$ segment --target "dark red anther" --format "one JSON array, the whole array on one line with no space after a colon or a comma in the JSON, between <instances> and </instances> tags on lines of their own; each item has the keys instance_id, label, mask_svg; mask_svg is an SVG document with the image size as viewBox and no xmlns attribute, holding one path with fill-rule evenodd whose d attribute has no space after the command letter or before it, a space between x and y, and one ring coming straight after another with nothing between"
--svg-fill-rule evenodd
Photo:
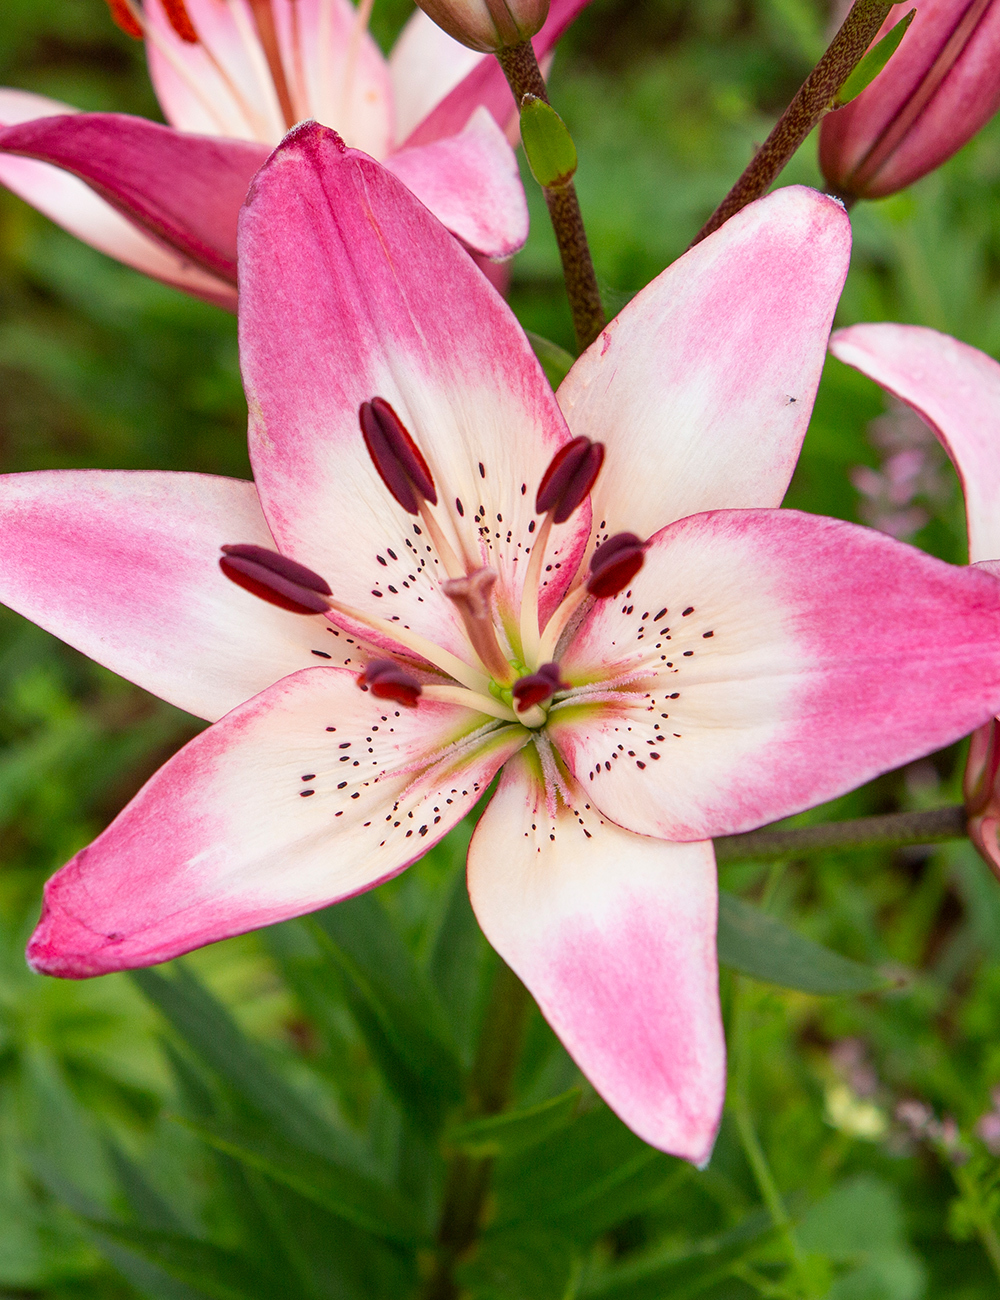
<instances>
[{"instance_id":1,"label":"dark red anther","mask_svg":"<svg viewBox=\"0 0 1000 1300\"><path fill-rule=\"evenodd\" d=\"M161 0L162 7L170 25L183 42L191 44L197 44L199 39L185 4L183 0Z\"/></svg>"},{"instance_id":2,"label":"dark red anther","mask_svg":"<svg viewBox=\"0 0 1000 1300\"><path fill-rule=\"evenodd\" d=\"M378 698L388 699L408 707L415 707L423 689L419 681L393 661L388 659L379 659L370 661L359 679L359 685L366 687Z\"/></svg>"},{"instance_id":3,"label":"dark red anther","mask_svg":"<svg viewBox=\"0 0 1000 1300\"><path fill-rule=\"evenodd\" d=\"M409 513L418 514L421 497L433 505L437 503L435 486L428 466L412 438L390 404L382 398L377 397L362 404L359 411L359 420L366 447L379 474L394 499Z\"/></svg>"},{"instance_id":4,"label":"dark red anther","mask_svg":"<svg viewBox=\"0 0 1000 1300\"><path fill-rule=\"evenodd\" d=\"M573 439L557 451L543 477L536 498L536 512L543 515L553 510L553 522L559 525L568 519L590 492L602 466L605 452L603 444L593 442L582 436Z\"/></svg>"},{"instance_id":5,"label":"dark red anther","mask_svg":"<svg viewBox=\"0 0 1000 1300\"><path fill-rule=\"evenodd\" d=\"M517 712L523 713L534 705L542 703L547 700L558 690L570 689L570 684L562 680L558 662L550 662L540 666L535 673L521 678L513 685L512 690Z\"/></svg>"},{"instance_id":6,"label":"dark red anther","mask_svg":"<svg viewBox=\"0 0 1000 1300\"><path fill-rule=\"evenodd\" d=\"M262 599L283 609L300 614L322 613L329 609L330 588L323 578L304 566L267 548L253 544L222 545L223 555L219 562L221 570L233 582Z\"/></svg>"},{"instance_id":7,"label":"dark red anther","mask_svg":"<svg viewBox=\"0 0 1000 1300\"><path fill-rule=\"evenodd\" d=\"M144 35L142 28L126 0L107 0L112 19L118 27L133 39L142 40Z\"/></svg>"},{"instance_id":8,"label":"dark red anther","mask_svg":"<svg viewBox=\"0 0 1000 1300\"><path fill-rule=\"evenodd\" d=\"M638 537L630 533L620 533L611 537L597 549L592 557L586 586L589 593L599 599L613 596L625 589L643 565L645 546Z\"/></svg>"}]
</instances>

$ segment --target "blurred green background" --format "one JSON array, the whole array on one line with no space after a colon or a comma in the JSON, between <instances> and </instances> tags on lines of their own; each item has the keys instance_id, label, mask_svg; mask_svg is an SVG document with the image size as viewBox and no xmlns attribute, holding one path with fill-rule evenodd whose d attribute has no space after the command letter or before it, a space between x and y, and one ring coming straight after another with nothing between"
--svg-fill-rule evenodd
<instances>
[{"instance_id":1,"label":"blurred green background","mask_svg":"<svg viewBox=\"0 0 1000 1300\"><path fill-rule=\"evenodd\" d=\"M1000 888L967 845L724 867L721 883L806 936L894 975L891 992L823 998L724 973L733 1097L711 1167L700 1173L642 1147L585 1092L576 1119L542 1145L498 1163L494 1221L515 1225L463 1275L469 1295L537 1300L830 1295L842 1300L969 1300L1000 1295L1000 1120L988 1122L1000 1076ZM262 1111L253 1072L270 1072L290 1089L282 1123L302 1113L375 1152L407 1199L433 1208L441 1159L410 1124L358 1009L309 927L291 925L194 954L185 965L234 1017L229 1066L176 1028L184 1016L159 985L115 976L76 986L30 975L21 956L46 876L97 833L198 724L91 664L21 619L2 612L0 645L0 1297L401 1296L412 1294L421 1265L374 1248L365 1236L226 1156L215 1157L175 1116L207 1114L207 1097L227 1088L230 1108ZM580 149L578 187L605 299L612 312L682 252L824 48L830 16L821 0L595 0L559 47L550 89ZM248 476L234 320L104 259L0 192L0 454L3 471L58 467L174 468ZM944 168L901 196L854 210L855 257L837 323L889 319L934 326L1000 355L1000 123L995 122ZM879 526L958 563L965 559L961 502L953 473L919 422L887 406L874 386L830 360L789 504ZM91 108L159 115L139 47L113 28L102 0L6 0L0 28L0 81ZM462 833L374 897L374 905L471 1042L492 965L461 900ZM524 325L569 347L572 335L543 206L527 172L533 235L515 264L511 300ZM810 817L845 816L955 801L961 748L908 767ZM518 1076L517 1101L540 1103L580 1081L536 1014ZM746 1139L750 1121L794 1227L794 1249L770 1227ZM376 0L375 33L388 44L410 11L406 0ZM781 181L817 183L814 141L808 141ZM181 1255L181 1231L209 1253Z\"/></svg>"}]
</instances>

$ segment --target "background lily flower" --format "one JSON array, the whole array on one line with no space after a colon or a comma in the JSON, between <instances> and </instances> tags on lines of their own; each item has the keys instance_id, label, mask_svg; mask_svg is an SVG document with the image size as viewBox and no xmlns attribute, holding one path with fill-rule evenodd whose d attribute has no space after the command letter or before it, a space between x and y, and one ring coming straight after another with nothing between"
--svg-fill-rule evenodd
<instances>
[{"instance_id":1,"label":"background lily flower","mask_svg":"<svg viewBox=\"0 0 1000 1300\"><path fill-rule=\"evenodd\" d=\"M857 325L837 332L831 339L830 351L912 408L933 431L954 463L964 492L970 563L1000 578L1000 365L988 355L953 338L926 327L882 323ZM996 717L972 734L964 781L969 836L992 871L1000 877L1000 731Z\"/></svg>"},{"instance_id":2,"label":"background lily flower","mask_svg":"<svg viewBox=\"0 0 1000 1300\"><path fill-rule=\"evenodd\" d=\"M469 889L479 921L606 1101L648 1142L698 1162L708 1158L722 1106L725 1072L715 953L716 885L710 836L744 829L819 802L979 725L1000 702L1000 591L995 582L844 522L773 509L783 496L806 426L849 253L849 227L841 205L806 189L785 189L747 208L640 292L575 365L555 399L516 320L438 223L390 173L322 128L309 124L294 131L257 177L240 224L241 346L255 484L196 476L74 471L12 475L0 483L3 600L117 671L215 723L162 768L104 833L51 880L28 958L39 971L77 977L161 961L198 945L343 899L402 870L457 823L504 770L469 849ZM594 548L625 532L616 555L642 564L618 595L591 597ZM223 560L245 585L308 610L328 600L329 613L287 613L227 580L216 563L219 545L233 543Z\"/></svg>"},{"instance_id":3,"label":"background lily flower","mask_svg":"<svg viewBox=\"0 0 1000 1300\"><path fill-rule=\"evenodd\" d=\"M841 195L870 198L883 197L904 188L943 163L985 125L1000 107L1000 6L993 0L921 0L910 28L884 69L860 95L822 120L818 160L829 184ZM905 14L902 5L893 10L879 35L885 35Z\"/></svg>"},{"instance_id":4,"label":"background lily flower","mask_svg":"<svg viewBox=\"0 0 1000 1300\"><path fill-rule=\"evenodd\" d=\"M527 209L513 153L503 133L517 119L513 99L497 62L452 40L419 10L411 18L387 61L366 29L372 0L355 7L347 0L191 0L179 7L150 0L142 8L122 0L147 42L150 73L169 127L128 115L84 112L24 90L0 89L0 181L61 225L102 252L202 298L235 310L237 216L251 178L291 125L308 117L331 124L348 142L383 160L470 250L489 259L507 259L525 242L528 226ZM587 0L556 0L534 44L542 60Z\"/></svg>"}]
</instances>

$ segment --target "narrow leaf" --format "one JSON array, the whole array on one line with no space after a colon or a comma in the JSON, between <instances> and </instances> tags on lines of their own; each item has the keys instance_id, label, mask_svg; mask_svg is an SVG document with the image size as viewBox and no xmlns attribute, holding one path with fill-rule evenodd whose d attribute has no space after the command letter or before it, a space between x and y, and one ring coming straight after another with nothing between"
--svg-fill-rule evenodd
<instances>
[{"instance_id":1,"label":"narrow leaf","mask_svg":"<svg viewBox=\"0 0 1000 1300\"><path fill-rule=\"evenodd\" d=\"M153 970L138 970L131 973L134 980L195 1053L251 1106L274 1123L285 1136L307 1148L325 1154L332 1150L342 1158L350 1156L345 1137L339 1134L292 1089L271 1067L261 1050L244 1036L228 1012L183 965L176 964L174 978L168 978Z\"/></svg>"},{"instance_id":2,"label":"narrow leaf","mask_svg":"<svg viewBox=\"0 0 1000 1300\"><path fill-rule=\"evenodd\" d=\"M473 1300L564 1300L573 1288L574 1277L578 1271L578 1260L573 1244L566 1238L549 1230L530 1227L516 1231L487 1234L481 1241L473 1259L457 1267L456 1274L459 1282Z\"/></svg>"},{"instance_id":3,"label":"narrow leaf","mask_svg":"<svg viewBox=\"0 0 1000 1300\"><path fill-rule=\"evenodd\" d=\"M445 1137L449 1144L475 1156L512 1156L530 1148L570 1123L582 1095L576 1087L559 1096L533 1106L513 1109L500 1115L471 1121L451 1129Z\"/></svg>"},{"instance_id":4,"label":"narrow leaf","mask_svg":"<svg viewBox=\"0 0 1000 1300\"><path fill-rule=\"evenodd\" d=\"M521 139L533 176L543 188L556 188L568 184L577 169L577 151L568 129L556 111L541 98L528 94L521 100L520 123Z\"/></svg>"},{"instance_id":5,"label":"narrow leaf","mask_svg":"<svg viewBox=\"0 0 1000 1300\"><path fill-rule=\"evenodd\" d=\"M718 952L720 963L752 977L788 988L819 994L864 993L888 987L889 981L877 970L849 959L795 932L773 917L728 892L719 891Z\"/></svg>"},{"instance_id":6,"label":"narrow leaf","mask_svg":"<svg viewBox=\"0 0 1000 1300\"><path fill-rule=\"evenodd\" d=\"M181 1121L211 1146L268 1176L335 1215L382 1238L403 1243L413 1243L423 1239L425 1234L415 1209L391 1191L356 1171L264 1133L251 1133L220 1123Z\"/></svg>"},{"instance_id":7,"label":"narrow leaf","mask_svg":"<svg viewBox=\"0 0 1000 1300\"><path fill-rule=\"evenodd\" d=\"M459 1103L463 1094L463 1072L439 1001L377 899L369 893L319 912L312 919L313 930L342 976L352 1013L387 1083L413 1122L429 1133L437 1132L449 1107Z\"/></svg>"},{"instance_id":8,"label":"narrow leaf","mask_svg":"<svg viewBox=\"0 0 1000 1300\"><path fill-rule=\"evenodd\" d=\"M899 45L917 10L913 9L868 51L855 68L841 88L837 96L836 105L840 107L857 97L874 79L882 70Z\"/></svg>"},{"instance_id":9,"label":"narrow leaf","mask_svg":"<svg viewBox=\"0 0 1000 1300\"><path fill-rule=\"evenodd\" d=\"M266 1275L257 1263L206 1241L176 1234L165 1233L120 1223L98 1221L88 1224L97 1240L104 1239L132 1250L171 1276L216 1300L261 1300L265 1297L281 1300L287 1293L283 1279Z\"/></svg>"}]
</instances>

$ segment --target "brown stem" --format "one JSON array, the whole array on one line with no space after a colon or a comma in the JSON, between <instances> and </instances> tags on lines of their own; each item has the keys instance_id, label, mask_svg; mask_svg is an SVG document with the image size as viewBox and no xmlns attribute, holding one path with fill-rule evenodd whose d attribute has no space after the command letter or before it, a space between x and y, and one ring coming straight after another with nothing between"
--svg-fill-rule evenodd
<instances>
[{"instance_id":1,"label":"brown stem","mask_svg":"<svg viewBox=\"0 0 1000 1300\"><path fill-rule=\"evenodd\" d=\"M519 978L501 961L497 970L475 1060L470 1074L465 1119L471 1119L502 1113L509 1100L531 1000ZM477 1240L490 1183L493 1157L473 1157L458 1151L449 1162L438 1232L435 1264L422 1293L423 1300L456 1300L460 1290L453 1274L455 1265Z\"/></svg>"},{"instance_id":2,"label":"brown stem","mask_svg":"<svg viewBox=\"0 0 1000 1300\"><path fill-rule=\"evenodd\" d=\"M692 242L692 247L717 229L742 208L764 194L812 130L831 107L837 94L868 49L897 0L856 0L828 48L747 168Z\"/></svg>"},{"instance_id":3,"label":"brown stem","mask_svg":"<svg viewBox=\"0 0 1000 1300\"><path fill-rule=\"evenodd\" d=\"M578 348L581 352L597 337L605 323L605 316L575 186L571 180L565 185L552 188L542 187L559 250ZM549 103L547 91L531 42L525 41L517 45L501 49L496 56L512 90L516 103L519 107L525 94L531 94Z\"/></svg>"},{"instance_id":4,"label":"brown stem","mask_svg":"<svg viewBox=\"0 0 1000 1300\"><path fill-rule=\"evenodd\" d=\"M716 859L720 862L769 859L788 855L803 856L829 849L856 849L927 844L965 838L967 818L964 806L957 805L920 812L909 812L867 817L847 821L785 829L766 828L746 833L722 837L715 840Z\"/></svg>"}]
</instances>

